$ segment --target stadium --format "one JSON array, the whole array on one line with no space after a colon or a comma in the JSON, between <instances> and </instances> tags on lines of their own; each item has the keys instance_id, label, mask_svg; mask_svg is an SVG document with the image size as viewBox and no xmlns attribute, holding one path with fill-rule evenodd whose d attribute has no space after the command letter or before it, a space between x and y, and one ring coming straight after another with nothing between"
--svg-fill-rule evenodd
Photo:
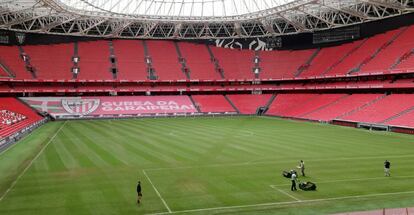
<instances>
[{"instance_id":1,"label":"stadium","mask_svg":"<svg viewBox=\"0 0 414 215\"><path fill-rule=\"evenodd\" d=\"M308 214L392 214L403 215L414 214L414 134L414 0L0 0L0 214L71 214Z\"/></svg>"}]
</instances>

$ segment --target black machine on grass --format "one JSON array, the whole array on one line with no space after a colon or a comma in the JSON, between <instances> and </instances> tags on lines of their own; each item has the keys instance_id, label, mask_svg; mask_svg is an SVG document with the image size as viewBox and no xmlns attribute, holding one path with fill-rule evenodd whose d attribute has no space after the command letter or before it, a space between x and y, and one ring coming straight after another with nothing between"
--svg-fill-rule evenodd
<instances>
[{"instance_id":1,"label":"black machine on grass","mask_svg":"<svg viewBox=\"0 0 414 215\"><path fill-rule=\"evenodd\" d=\"M299 183L299 187L301 190L308 191L315 191L316 189L317 188L315 183L311 182L301 182Z\"/></svg>"},{"instance_id":2,"label":"black machine on grass","mask_svg":"<svg viewBox=\"0 0 414 215\"><path fill-rule=\"evenodd\" d=\"M315 183L311 182L307 181L309 182L300 182L299 180L299 187L301 190L308 191L315 191L317 187ZM285 177L290 179L292 175L292 173L293 173L297 174L295 170L290 170L292 171L284 171L283 170L282 175Z\"/></svg>"}]
</instances>

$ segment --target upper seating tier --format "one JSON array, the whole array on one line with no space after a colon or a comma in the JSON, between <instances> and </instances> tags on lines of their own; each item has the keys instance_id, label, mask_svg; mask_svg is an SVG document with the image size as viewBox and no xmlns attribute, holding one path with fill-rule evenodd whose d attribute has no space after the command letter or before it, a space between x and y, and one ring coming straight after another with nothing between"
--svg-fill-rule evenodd
<instances>
[{"instance_id":1,"label":"upper seating tier","mask_svg":"<svg viewBox=\"0 0 414 215\"><path fill-rule=\"evenodd\" d=\"M182 56L185 60L187 66L190 72L190 79L203 79L207 80L216 79L221 79L220 74L215 70L215 66L213 62L209 53L206 45L188 43L185 42L178 43Z\"/></svg>"},{"instance_id":2,"label":"upper seating tier","mask_svg":"<svg viewBox=\"0 0 414 215\"><path fill-rule=\"evenodd\" d=\"M235 50L216 47L211 47L214 56L218 61L219 66L223 70L225 78L230 79L251 79L255 78L254 71L254 63L255 55L254 51L248 50Z\"/></svg>"},{"instance_id":3,"label":"upper seating tier","mask_svg":"<svg viewBox=\"0 0 414 215\"><path fill-rule=\"evenodd\" d=\"M110 56L109 45L108 41L93 41L91 42L80 42L78 43L79 65L80 71L78 75L78 79L95 80L110 80L114 78L111 72Z\"/></svg>"},{"instance_id":4,"label":"upper seating tier","mask_svg":"<svg viewBox=\"0 0 414 215\"><path fill-rule=\"evenodd\" d=\"M36 68L36 72L37 78L42 79L72 79L73 75L72 70L73 64L72 59L74 56L74 44L57 44L55 45L42 45L28 46L24 46L25 53L30 57L30 62L32 66Z\"/></svg>"},{"instance_id":5,"label":"upper seating tier","mask_svg":"<svg viewBox=\"0 0 414 215\"><path fill-rule=\"evenodd\" d=\"M0 49L0 61L12 71L16 76L16 78L23 79L30 79L34 77L27 71L25 67L25 63L21 57L20 52L17 46L1 46Z\"/></svg>"},{"instance_id":6,"label":"upper seating tier","mask_svg":"<svg viewBox=\"0 0 414 215\"><path fill-rule=\"evenodd\" d=\"M143 46L142 41L126 40L114 40L113 42L114 52L116 59L118 71L117 75L118 79L123 80L147 80L148 75L147 70L147 66L145 60L145 55Z\"/></svg>"},{"instance_id":7,"label":"upper seating tier","mask_svg":"<svg viewBox=\"0 0 414 215\"><path fill-rule=\"evenodd\" d=\"M179 61L179 57L175 46L173 42L167 41L162 41L153 40L145 42L148 48L148 54L152 61L152 66L155 70L156 74L160 80L181 80L186 79L186 75L182 72L181 67L182 67Z\"/></svg>"}]
</instances>

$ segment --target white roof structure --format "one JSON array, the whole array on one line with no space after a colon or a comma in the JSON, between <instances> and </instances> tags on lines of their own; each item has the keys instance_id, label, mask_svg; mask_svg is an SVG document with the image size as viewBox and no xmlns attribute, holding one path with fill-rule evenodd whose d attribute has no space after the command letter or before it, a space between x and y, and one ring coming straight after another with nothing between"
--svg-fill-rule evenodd
<instances>
[{"instance_id":1,"label":"white roof structure","mask_svg":"<svg viewBox=\"0 0 414 215\"><path fill-rule=\"evenodd\" d=\"M414 12L414 0L0 0L0 28L17 31L67 35L118 38L179 39L204 39L264 37L317 31L348 26L406 14Z\"/></svg>"},{"instance_id":2,"label":"white roof structure","mask_svg":"<svg viewBox=\"0 0 414 215\"><path fill-rule=\"evenodd\" d=\"M293 0L60 0L62 3L74 8L87 11L104 11L121 14L157 16L186 17L213 17L236 16L243 15L255 12L266 10L292 2Z\"/></svg>"}]
</instances>

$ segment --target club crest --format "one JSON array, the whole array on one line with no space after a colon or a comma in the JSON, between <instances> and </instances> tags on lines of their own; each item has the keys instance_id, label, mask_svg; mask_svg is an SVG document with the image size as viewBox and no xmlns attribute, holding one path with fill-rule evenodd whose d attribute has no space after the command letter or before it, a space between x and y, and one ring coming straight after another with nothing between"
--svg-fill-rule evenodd
<instances>
[{"instance_id":1,"label":"club crest","mask_svg":"<svg viewBox=\"0 0 414 215\"><path fill-rule=\"evenodd\" d=\"M99 106L100 104L100 100L98 99L63 99L62 101L62 105L66 112L70 114L79 115L87 115L94 112Z\"/></svg>"},{"instance_id":2,"label":"club crest","mask_svg":"<svg viewBox=\"0 0 414 215\"><path fill-rule=\"evenodd\" d=\"M19 44L23 44L25 40L26 36L26 35L27 34L18 32L14 35L16 35L17 40Z\"/></svg>"}]
</instances>

